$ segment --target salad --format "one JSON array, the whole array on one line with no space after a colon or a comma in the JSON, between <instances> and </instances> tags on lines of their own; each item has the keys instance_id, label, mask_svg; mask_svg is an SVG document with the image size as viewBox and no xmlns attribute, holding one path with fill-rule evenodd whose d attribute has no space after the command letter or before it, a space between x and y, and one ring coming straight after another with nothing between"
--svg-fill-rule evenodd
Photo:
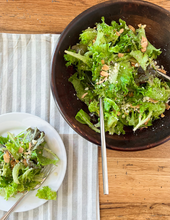
<instances>
[{"instance_id":1,"label":"salad","mask_svg":"<svg viewBox=\"0 0 170 220\"><path fill-rule=\"evenodd\" d=\"M159 78L155 71L158 69L165 74L166 72L162 66L160 68L157 64L156 59L161 53L160 49L155 48L148 40L146 36L145 29L146 25L139 24L137 29L130 25L127 25L125 21L119 19L119 23L112 21L110 25L106 24L103 16L100 23L97 23L94 28L88 28L79 35L79 42L75 45L67 49L64 56L67 67L73 65L76 71L69 79L75 89L78 98L88 106L89 115L81 109L75 117L80 123L85 124L97 132L100 132L99 102L99 98L103 98L104 113L105 131L111 134L125 134L125 126L131 126L134 132L138 129L142 129L152 125L153 121L165 116L164 113L166 109L169 109L168 101L170 96L170 84Z\"/></svg>"},{"instance_id":2,"label":"salad","mask_svg":"<svg viewBox=\"0 0 170 220\"><path fill-rule=\"evenodd\" d=\"M4 197L7 201L11 197L15 196L16 194L21 192L33 190L35 186L42 182L44 175L43 171L45 167L50 166L56 165L59 160L58 156L53 153L45 144L45 133L36 128L29 128L16 135L16 136L9 132L7 132L7 137L0 136L0 195ZM56 192L54 192L48 187L44 187L38 190L37 197L44 199L56 199Z\"/></svg>"}]
</instances>

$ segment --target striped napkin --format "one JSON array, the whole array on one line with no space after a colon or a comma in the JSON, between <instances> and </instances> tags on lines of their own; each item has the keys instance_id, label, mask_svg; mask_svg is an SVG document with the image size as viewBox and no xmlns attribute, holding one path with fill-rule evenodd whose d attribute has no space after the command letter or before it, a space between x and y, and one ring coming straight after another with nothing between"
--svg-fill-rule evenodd
<instances>
[{"instance_id":1,"label":"striped napkin","mask_svg":"<svg viewBox=\"0 0 170 220\"><path fill-rule=\"evenodd\" d=\"M63 183L58 191L58 197L56 201L49 201L37 208L30 211L15 213L11 214L9 219L12 220L39 220L95 220L99 219L98 175L98 149L96 145L92 144L81 137L72 130L63 119L55 105L50 89L50 65L53 51L60 35L52 35L48 34L44 35L28 35L6 34L0 34L0 114L12 112L26 112L36 115L49 122L59 133L65 145L68 159L67 171ZM0 219L5 213L4 211L0 211Z\"/></svg>"}]
</instances>

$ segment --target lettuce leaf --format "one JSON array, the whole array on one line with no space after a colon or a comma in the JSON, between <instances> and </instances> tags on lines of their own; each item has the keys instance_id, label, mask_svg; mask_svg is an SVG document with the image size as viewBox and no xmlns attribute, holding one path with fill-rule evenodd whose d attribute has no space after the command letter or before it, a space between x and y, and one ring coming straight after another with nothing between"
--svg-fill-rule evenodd
<instances>
[{"instance_id":1,"label":"lettuce leaf","mask_svg":"<svg viewBox=\"0 0 170 220\"><path fill-rule=\"evenodd\" d=\"M51 190L48 186L44 186L43 188L39 189L38 190L36 196L41 199L50 200L56 200L57 196L57 195L56 191Z\"/></svg>"},{"instance_id":2,"label":"lettuce leaf","mask_svg":"<svg viewBox=\"0 0 170 220\"><path fill-rule=\"evenodd\" d=\"M75 117L77 121L78 121L83 124L87 124L91 129L99 133L100 133L100 130L95 127L90 121L90 116L85 112L81 109L77 114Z\"/></svg>"}]
</instances>

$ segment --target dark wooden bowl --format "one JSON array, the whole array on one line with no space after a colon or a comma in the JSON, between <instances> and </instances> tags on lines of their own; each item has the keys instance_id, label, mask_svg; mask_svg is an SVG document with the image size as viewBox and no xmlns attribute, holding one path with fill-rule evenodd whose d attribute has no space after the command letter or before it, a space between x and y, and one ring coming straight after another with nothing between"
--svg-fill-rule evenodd
<instances>
[{"instance_id":1,"label":"dark wooden bowl","mask_svg":"<svg viewBox=\"0 0 170 220\"><path fill-rule=\"evenodd\" d=\"M76 132L86 139L100 146L100 135L92 130L86 125L81 124L75 120L75 116L78 111L82 109L88 112L86 105L80 101L77 100L74 89L71 83L68 82L68 78L74 73L74 68L65 68L65 62L63 57L64 53L64 50L78 42L81 31L89 27L94 27L96 22L100 22L103 15L107 24L110 24L112 20L118 21L120 17L128 23L137 28L137 24L147 24L146 33L149 41L157 48L161 48L162 52L161 56L159 58L159 62L164 66L168 73L170 73L170 12L156 5L147 2L135 0L113 0L115 1L110 1L99 4L88 9L76 17L66 28L61 35L57 46L56 47L52 61L51 70L51 87L54 99L59 110L66 121ZM147 149L161 144L170 139L170 111L165 111L165 117L155 121L152 127L138 131L134 133L131 129L127 129L125 135L110 135L106 134L106 139L107 147L116 150L125 150L127 151Z\"/></svg>"}]
</instances>

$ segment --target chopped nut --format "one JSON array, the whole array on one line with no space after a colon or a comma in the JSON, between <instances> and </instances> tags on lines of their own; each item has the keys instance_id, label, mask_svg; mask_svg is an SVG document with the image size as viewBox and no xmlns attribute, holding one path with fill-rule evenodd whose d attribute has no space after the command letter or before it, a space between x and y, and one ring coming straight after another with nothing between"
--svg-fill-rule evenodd
<instances>
[{"instance_id":1,"label":"chopped nut","mask_svg":"<svg viewBox=\"0 0 170 220\"><path fill-rule=\"evenodd\" d=\"M123 27L122 30L121 28L119 32L120 34L124 32L124 31Z\"/></svg>"},{"instance_id":2,"label":"chopped nut","mask_svg":"<svg viewBox=\"0 0 170 220\"><path fill-rule=\"evenodd\" d=\"M139 109L141 107L138 105L134 106L131 104L130 103L130 107L134 109Z\"/></svg>"},{"instance_id":3,"label":"chopped nut","mask_svg":"<svg viewBox=\"0 0 170 220\"><path fill-rule=\"evenodd\" d=\"M92 41L94 44L95 42L97 37L95 37Z\"/></svg>"},{"instance_id":4,"label":"chopped nut","mask_svg":"<svg viewBox=\"0 0 170 220\"><path fill-rule=\"evenodd\" d=\"M141 52L145 52L148 45L148 43L147 39L143 36L142 35L141 44L141 48L142 46Z\"/></svg>"},{"instance_id":5,"label":"chopped nut","mask_svg":"<svg viewBox=\"0 0 170 220\"><path fill-rule=\"evenodd\" d=\"M138 27L140 28L144 28L142 29L146 28L146 25L139 24Z\"/></svg>"},{"instance_id":6,"label":"chopped nut","mask_svg":"<svg viewBox=\"0 0 170 220\"><path fill-rule=\"evenodd\" d=\"M24 150L21 146L18 151L19 153L23 153Z\"/></svg>"},{"instance_id":7,"label":"chopped nut","mask_svg":"<svg viewBox=\"0 0 170 220\"><path fill-rule=\"evenodd\" d=\"M123 28L119 30L119 31L120 32L116 31L116 35L118 36L122 35L120 34L124 32L124 29Z\"/></svg>"},{"instance_id":8,"label":"chopped nut","mask_svg":"<svg viewBox=\"0 0 170 220\"><path fill-rule=\"evenodd\" d=\"M131 61L131 66L135 67L136 63L132 62Z\"/></svg>"},{"instance_id":9,"label":"chopped nut","mask_svg":"<svg viewBox=\"0 0 170 220\"><path fill-rule=\"evenodd\" d=\"M117 114L119 117L121 113L119 112Z\"/></svg>"},{"instance_id":10,"label":"chopped nut","mask_svg":"<svg viewBox=\"0 0 170 220\"><path fill-rule=\"evenodd\" d=\"M31 141L29 144L29 150L30 150L32 146Z\"/></svg>"},{"instance_id":11,"label":"chopped nut","mask_svg":"<svg viewBox=\"0 0 170 220\"><path fill-rule=\"evenodd\" d=\"M127 26L135 33L136 31L134 27L130 25Z\"/></svg>"},{"instance_id":12,"label":"chopped nut","mask_svg":"<svg viewBox=\"0 0 170 220\"><path fill-rule=\"evenodd\" d=\"M81 98L83 99L88 93L84 93Z\"/></svg>"},{"instance_id":13,"label":"chopped nut","mask_svg":"<svg viewBox=\"0 0 170 220\"><path fill-rule=\"evenodd\" d=\"M109 66L105 64L105 65L102 66L102 70L106 71L109 70Z\"/></svg>"},{"instance_id":14,"label":"chopped nut","mask_svg":"<svg viewBox=\"0 0 170 220\"><path fill-rule=\"evenodd\" d=\"M153 99L149 97L144 97L143 100L143 102L149 101L147 102L157 103L158 101Z\"/></svg>"},{"instance_id":15,"label":"chopped nut","mask_svg":"<svg viewBox=\"0 0 170 220\"><path fill-rule=\"evenodd\" d=\"M166 110L169 110L170 108L170 107L166 102L165 106L166 104Z\"/></svg>"},{"instance_id":16,"label":"chopped nut","mask_svg":"<svg viewBox=\"0 0 170 220\"><path fill-rule=\"evenodd\" d=\"M15 160L17 164L18 162L19 164L19 160Z\"/></svg>"},{"instance_id":17,"label":"chopped nut","mask_svg":"<svg viewBox=\"0 0 170 220\"><path fill-rule=\"evenodd\" d=\"M110 74L108 72L102 71L100 73L101 76L106 76L106 77Z\"/></svg>"},{"instance_id":18,"label":"chopped nut","mask_svg":"<svg viewBox=\"0 0 170 220\"><path fill-rule=\"evenodd\" d=\"M162 113L161 116L162 118L166 116Z\"/></svg>"},{"instance_id":19,"label":"chopped nut","mask_svg":"<svg viewBox=\"0 0 170 220\"><path fill-rule=\"evenodd\" d=\"M25 166L28 166L28 164L25 158L23 161L23 162Z\"/></svg>"},{"instance_id":20,"label":"chopped nut","mask_svg":"<svg viewBox=\"0 0 170 220\"><path fill-rule=\"evenodd\" d=\"M158 69L159 71L165 74L166 74L166 71L163 69Z\"/></svg>"},{"instance_id":21,"label":"chopped nut","mask_svg":"<svg viewBox=\"0 0 170 220\"><path fill-rule=\"evenodd\" d=\"M100 61L102 62L100 63L105 64L105 61L103 60Z\"/></svg>"},{"instance_id":22,"label":"chopped nut","mask_svg":"<svg viewBox=\"0 0 170 220\"><path fill-rule=\"evenodd\" d=\"M5 162L8 163L10 162L10 155L8 151L7 150L3 156Z\"/></svg>"},{"instance_id":23,"label":"chopped nut","mask_svg":"<svg viewBox=\"0 0 170 220\"><path fill-rule=\"evenodd\" d=\"M149 98L148 101L154 103L158 103L158 101L151 98Z\"/></svg>"},{"instance_id":24,"label":"chopped nut","mask_svg":"<svg viewBox=\"0 0 170 220\"><path fill-rule=\"evenodd\" d=\"M122 53L118 53L118 57L120 58L124 56L124 54Z\"/></svg>"}]
</instances>

